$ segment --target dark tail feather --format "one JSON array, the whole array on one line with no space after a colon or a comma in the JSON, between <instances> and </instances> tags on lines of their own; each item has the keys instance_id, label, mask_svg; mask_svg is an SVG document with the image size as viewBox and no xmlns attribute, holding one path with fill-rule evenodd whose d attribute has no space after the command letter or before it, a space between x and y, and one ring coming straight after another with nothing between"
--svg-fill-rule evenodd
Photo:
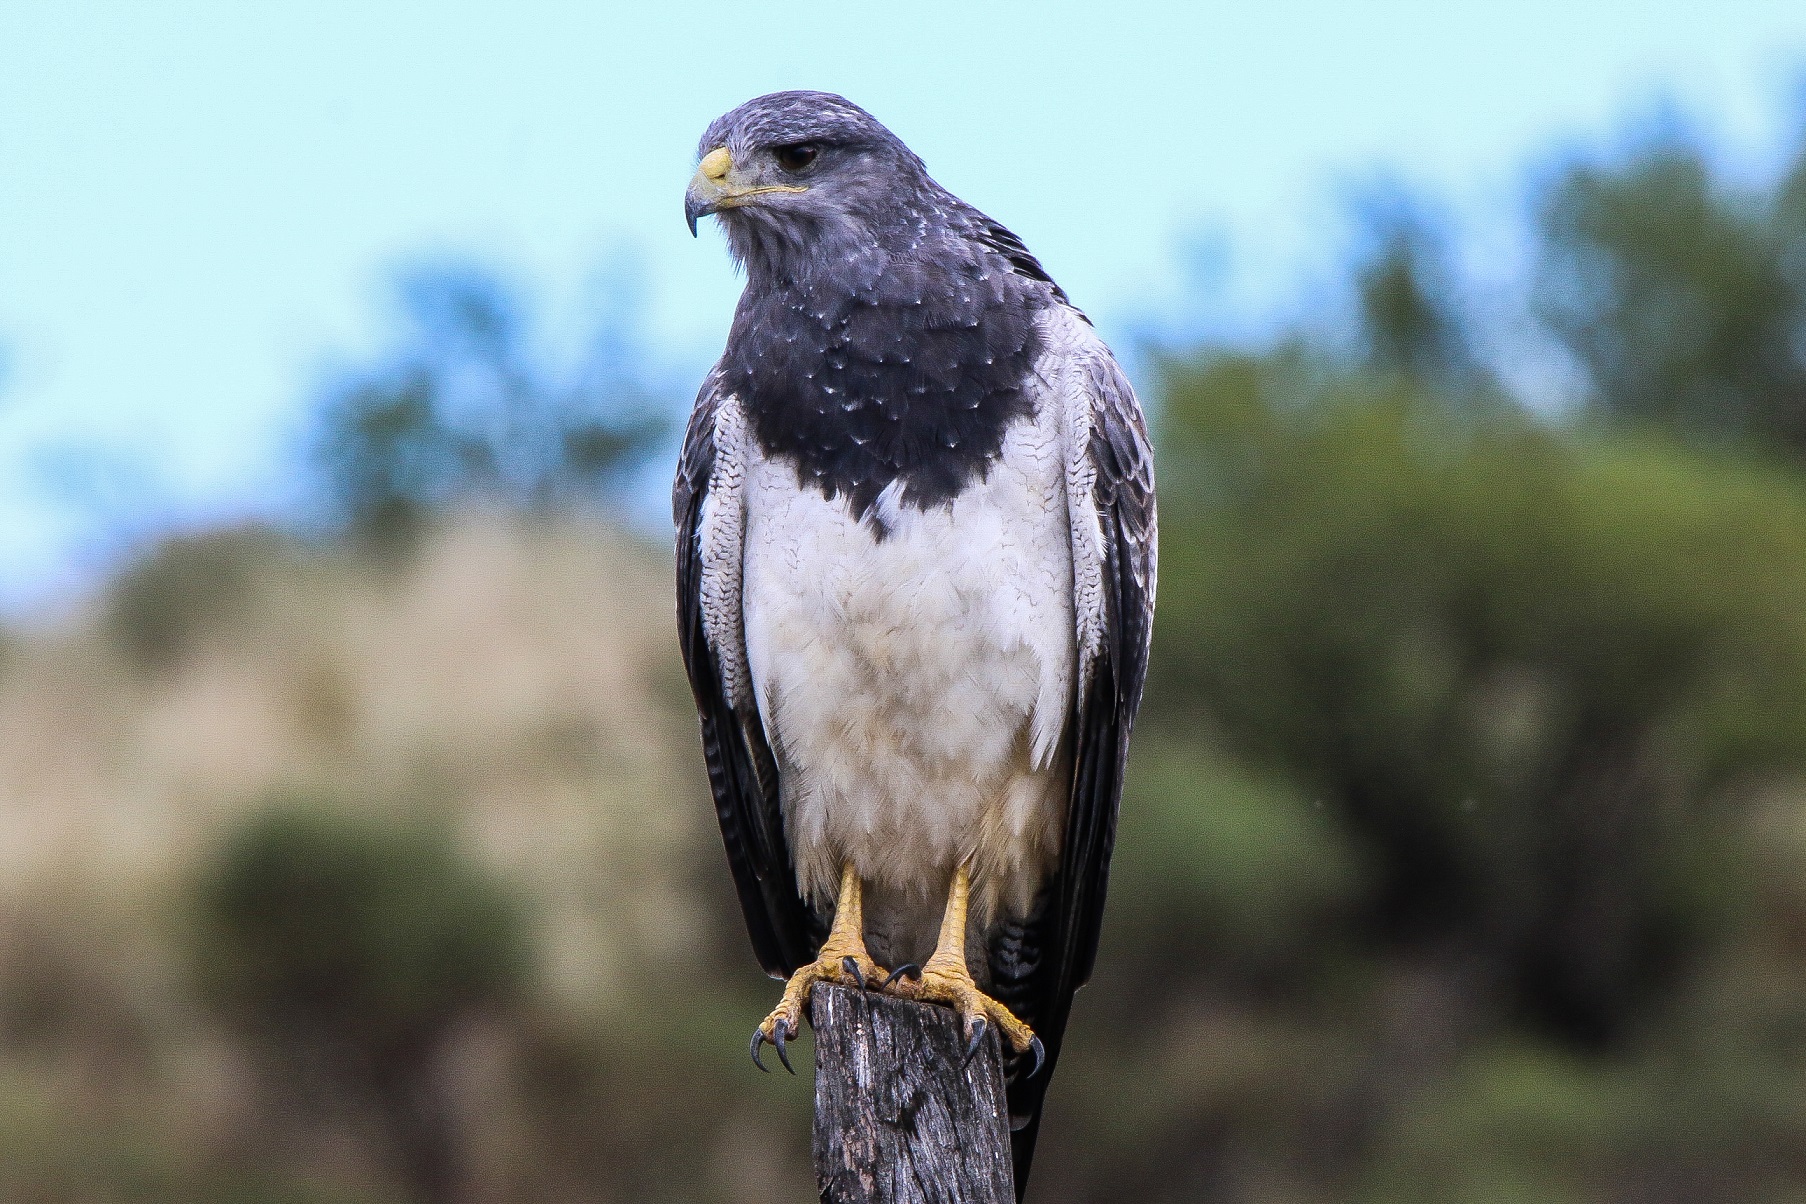
<instances>
[{"instance_id":1,"label":"dark tail feather","mask_svg":"<svg viewBox=\"0 0 1806 1204\"><path fill-rule=\"evenodd\" d=\"M1022 1077L1033 1064L1031 1056L1019 1056L1012 1061L1008 1090L1012 1130L1010 1136L1016 1197L1019 1204L1025 1195L1037 1139L1046 1087L1051 1078L1058 1056L1064 1022L1063 1016L1057 1029L1052 1024L1036 1030L1045 1050L1045 1060L1038 1073L1030 1080Z\"/></svg>"},{"instance_id":2,"label":"dark tail feather","mask_svg":"<svg viewBox=\"0 0 1806 1204\"><path fill-rule=\"evenodd\" d=\"M1039 1102L1022 1128L1012 1131L1011 1140L1016 1198L1019 1204L1024 1198L1040 1122Z\"/></svg>"},{"instance_id":3,"label":"dark tail feather","mask_svg":"<svg viewBox=\"0 0 1806 1204\"><path fill-rule=\"evenodd\" d=\"M1045 1063L1034 1077L1026 1077L1033 1060L1017 1056L1009 1064L1008 1093L1013 1125L1012 1146L1018 1202L1024 1195L1037 1136L1043 1099L1056 1067L1075 992L1090 976L1097 947L1126 749L1126 727L1115 697L1115 674L1100 664L1084 711L1095 728L1078 747L1061 871L1044 892L1028 922L1019 931L1003 933L990 948L995 994L1035 1029L1045 1048Z\"/></svg>"}]
</instances>

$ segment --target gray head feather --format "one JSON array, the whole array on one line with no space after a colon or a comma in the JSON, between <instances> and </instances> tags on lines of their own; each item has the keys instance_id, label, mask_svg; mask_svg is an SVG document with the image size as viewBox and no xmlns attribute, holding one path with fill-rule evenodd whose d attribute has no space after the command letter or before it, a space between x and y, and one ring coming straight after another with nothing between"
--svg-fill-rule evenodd
<instances>
[{"instance_id":1,"label":"gray head feather","mask_svg":"<svg viewBox=\"0 0 1806 1204\"><path fill-rule=\"evenodd\" d=\"M1027 385L1041 346L1035 314L1065 299L1014 235L935 184L918 157L868 113L838 96L811 91L758 97L714 122L701 143L702 161L686 202L689 214L716 213L748 277L719 370L720 387L741 399L764 454L795 464L799 486L849 500L853 513L884 533L875 499L896 481L902 506L942 506L990 471L1010 426L1035 410Z\"/></svg>"},{"instance_id":2,"label":"gray head feather","mask_svg":"<svg viewBox=\"0 0 1806 1204\"><path fill-rule=\"evenodd\" d=\"M950 233L950 222L964 206L930 179L924 164L899 138L859 106L833 93L793 90L752 99L712 122L699 144L699 156L726 147L737 185L761 190L759 195L717 211L733 255L753 279L795 279L822 264L868 261L875 272L881 259L903 251L916 251L938 231ZM812 156L805 166L787 166L784 151L805 146Z\"/></svg>"}]
</instances>

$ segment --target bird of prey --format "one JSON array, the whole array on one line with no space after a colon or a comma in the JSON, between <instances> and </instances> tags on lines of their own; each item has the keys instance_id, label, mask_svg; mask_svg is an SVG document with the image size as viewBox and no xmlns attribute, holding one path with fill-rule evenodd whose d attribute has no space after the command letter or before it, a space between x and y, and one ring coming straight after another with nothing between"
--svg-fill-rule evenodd
<instances>
[{"instance_id":1,"label":"bird of prey","mask_svg":"<svg viewBox=\"0 0 1806 1204\"><path fill-rule=\"evenodd\" d=\"M690 418L674 489L679 627L719 821L756 956L787 987L752 1039L784 1059L818 981L879 989L956 1009L971 1051L993 1026L1004 1041L1018 1185L1025 1183L1042 1101L1075 992L1092 971L1129 738L1147 666L1157 564L1152 454L1139 405L1110 351L1016 235L940 187L904 143L864 110L834 94L800 91L757 97L710 124L685 201L688 223L716 214L746 281L723 356L704 381Z\"/></svg>"}]
</instances>

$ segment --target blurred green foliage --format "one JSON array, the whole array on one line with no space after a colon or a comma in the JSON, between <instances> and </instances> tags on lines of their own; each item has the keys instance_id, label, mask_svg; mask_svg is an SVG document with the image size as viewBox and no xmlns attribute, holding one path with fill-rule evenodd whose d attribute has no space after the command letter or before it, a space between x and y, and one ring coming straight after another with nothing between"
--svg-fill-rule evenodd
<instances>
[{"instance_id":1,"label":"blurred green foliage","mask_svg":"<svg viewBox=\"0 0 1806 1204\"><path fill-rule=\"evenodd\" d=\"M111 637L135 668L146 674L168 669L192 653L200 636L216 637L231 628L234 618L248 606L264 570L289 548L283 536L269 529L245 528L234 531L172 538L124 571L109 593L103 621Z\"/></svg>"},{"instance_id":2,"label":"blurred green foliage","mask_svg":"<svg viewBox=\"0 0 1806 1204\"><path fill-rule=\"evenodd\" d=\"M1354 361L1371 373L1406 379L1437 388L1449 396L1478 401L1493 391L1492 377L1475 348L1474 318L1465 309L1462 283L1444 227L1424 205L1395 186L1362 199L1358 213L1360 231L1349 272L1356 318Z\"/></svg>"},{"instance_id":3,"label":"blurred green foliage","mask_svg":"<svg viewBox=\"0 0 1806 1204\"><path fill-rule=\"evenodd\" d=\"M338 815L329 806L291 802L278 804L233 835L200 889L207 938L200 968L208 994L231 1006L232 1013L285 1034L310 1034L360 1049L373 1064L427 1043L463 1010L505 1001L522 985L530 959L516 905L499 886L457 858L443 833Z\"/></svg>"},{"instance_id":4,"label":"blurred green foliage","mask_svg":"<svg viewBox=\"0 0 1806 1204\"><path fill-rule=\"evenodd\" d=\"M1743 440L1806 458L1806 226L1806 139L1801 139L1790 168L1766 187L1735 183L1714 166L1707 147L1670 134L1624 162L1575 165L1553 184L1541 201L1540 316L1585 372L1594 404L1611 416L1659 426L1691 440Z\"/></svg>"},{"instance_id":5,"label":"blurred green foliage","mask_svg":"<svg viewBox=\"0 0 1806 1204\"><path fill-rule=\"evenodd\" d=\"M302 1104L330 1108L361 1103L382 1119L403 1179L423 1199L442 1199L459 1190L466 1173L453 1125L454 1108L437 1062L457 1026L475 1013L517 1003L533 963L518 903L503 888L457 856L443 831L356 818L316 801L277 803L231 835L199 886L200 928L195 969L203 994L272 1059L273 1081L303 1093Z\"/></svg>"},{"instance_id":6,"label":"blurred green foliage","mask_svg":"<svg viewBox=\"0 0 1806 1204\"><path fill-rule=\"evenodd\" d=\"M404 326L399 345L375 364L348 374L321 403L310 447L329 518L380 548L405 544L431 515L453 505L486 502L524 509L607 500L608 493L667 431L669 400L639 374L644 365L628 331L606 321L592 333L576 367L557 372L537 346L521 302L493 273L454 264L405 275L399 286Z\"/></svg>"},{"instance_id":7,"label":"blurred green foliage","mask_svg":"<svg viewBox=\"0 0 1806 1204\"><path fill-rule=\"evenodd\" d=\"M1392 940L1460 940L1480 949L1535 1015L1571 1037L1605 1041L1635 1011L1681 940L1675 892L1715 850L1697 816L1728 778L1806 761L1806 636L1798 601L1806 595L1806 505L1793 481L1656 447L1587 445L1512 415L1460 425L1409 392L1379 391L1283 355L1268 363L1233 357L1172 375L1163 413L1166 548L1161 622L1186 635L1166 642L1154 665L1157 705L1213 721L1231 748L1331 801L1375 864L1374 913Z\"/></svg>"}]
</instances>

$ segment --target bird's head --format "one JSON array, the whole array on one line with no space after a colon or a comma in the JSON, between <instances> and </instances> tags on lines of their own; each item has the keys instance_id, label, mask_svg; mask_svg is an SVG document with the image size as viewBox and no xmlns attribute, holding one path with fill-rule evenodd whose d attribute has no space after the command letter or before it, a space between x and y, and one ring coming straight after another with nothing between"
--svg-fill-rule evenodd
<instances>
[{"instance_id":1,"label":"bird's head","mask_svg":"<svg viewBox=\"0 0 1806 1204\"><path fill-rule=\"evenodd\" d=\"M719 214L733 255L751 270L770 268L791 275L811 258L861 245L874 247L915 212L914 202L930 184L923 164L897 137L864 110L835 94L795 90L754 98L711 123L700 144L700 163L686 193L685 214L693 235L701 216Z\"/></svg>"}]
</instances>

